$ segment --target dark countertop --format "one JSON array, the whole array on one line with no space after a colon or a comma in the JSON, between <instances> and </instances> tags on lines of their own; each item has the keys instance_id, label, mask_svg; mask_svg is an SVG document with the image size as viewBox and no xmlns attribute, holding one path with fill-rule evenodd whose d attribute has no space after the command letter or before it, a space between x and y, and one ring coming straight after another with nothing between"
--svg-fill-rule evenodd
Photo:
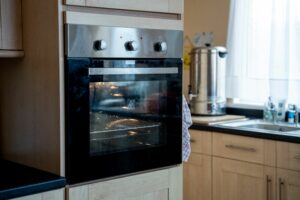
<instances>
[{"instance_id":1,"label":"dark countertop","mask_svg":"<svg viewBox=\"0 0 300 200\"><path fill-rule=\"evenodd\" d=\"M240 129L236 127L226 127L218 125L207 125L195 124L195 123L189 128L192 129L208 131L218 132L230 134L245 136L258 138L274 140L281 141L296 143L300 143L300 134L298 135L293 135L288 133L282 133L278 134L272 133L267 133L255 131L247 130Z\"/></svg>"},{"instance_id":2,"label":"dark countertop","mask_svg":"<svg viewBox=\"0 0 300 200\"><path fill-rule=\"evenodd\" d=\"M19 197L47 191L61 188L65 186L66 182L65 178L43 171L22 165L11 162L10 161L0 160L0 200Z\"/></svg>"}]
</instances>

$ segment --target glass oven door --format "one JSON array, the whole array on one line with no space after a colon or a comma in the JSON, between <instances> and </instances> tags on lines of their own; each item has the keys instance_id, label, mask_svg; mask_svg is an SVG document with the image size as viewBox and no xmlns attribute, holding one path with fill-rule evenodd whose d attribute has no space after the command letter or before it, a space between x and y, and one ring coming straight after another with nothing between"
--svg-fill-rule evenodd
<instances>
[{"instance_id":1,"label":"glass oven door","mask_svg":"<svg viewBox=\"0 0 300 200\"><path fill-rule=\"evenodd\" d=\"M66 139L67 155L66 172L68 183L73 183L113 176L172 165L181 163L181 149L182 89L182 63L180 59L132 60L86 59L76 59L68 58L67 63L66 83L67 101L67 135Z\"/></svg>"}]
</instances>

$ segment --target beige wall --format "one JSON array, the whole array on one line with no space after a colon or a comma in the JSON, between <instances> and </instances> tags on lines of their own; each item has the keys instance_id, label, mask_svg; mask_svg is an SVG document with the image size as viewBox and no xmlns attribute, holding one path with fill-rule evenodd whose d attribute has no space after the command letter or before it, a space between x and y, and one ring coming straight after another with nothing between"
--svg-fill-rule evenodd
<instances>
[{"instance_id":1,"label":"beige wall","mask_svg":"<svg viewBox=\"0 0 300 200\"><path fill-rule=\"evenodd\" d=\"M229 0L185 0L185 13L184 26L185 34L191 37L197 32L214 32L214 44L219 45L226 46L227 28L228 23L229 5Z\"/></svg>"},{"instance_id":2,"label":"beige wall","mask_svg":"<svg viewBox=\"0 0 300 200\"><path fill-rule=\"evenodd\" d=\"M229 8L229 4L230 0L185 0L184 21L184 27L185 35L190 37L191 40L196 32L213 32L214 36L214 45L222 46L226 46L227 31ZM184 93L187 94L187 87L189 80L189 70L184 70ZM184 44L187 46L187 43Z\"/></svg>"}]
</instances>

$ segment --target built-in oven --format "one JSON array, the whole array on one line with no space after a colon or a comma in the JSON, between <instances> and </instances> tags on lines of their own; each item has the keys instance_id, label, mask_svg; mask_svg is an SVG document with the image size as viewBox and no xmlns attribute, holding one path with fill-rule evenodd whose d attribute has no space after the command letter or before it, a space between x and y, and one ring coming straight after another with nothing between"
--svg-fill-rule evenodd
<instances>
[{"instance_id":1,"label":"built-in oven","mask_svg":"<svg viewBox=\"0 0 300 200\"><path fill-rule=\"evenodd\" d=\"M65 32L66 47L65 80L66 102L66 177L69 184L138 172L152 169L156 169L181 163L182 141L182 53L183 31L169 30L163 30L141 29L67 24Z\"/></svg>"}]
</instances>

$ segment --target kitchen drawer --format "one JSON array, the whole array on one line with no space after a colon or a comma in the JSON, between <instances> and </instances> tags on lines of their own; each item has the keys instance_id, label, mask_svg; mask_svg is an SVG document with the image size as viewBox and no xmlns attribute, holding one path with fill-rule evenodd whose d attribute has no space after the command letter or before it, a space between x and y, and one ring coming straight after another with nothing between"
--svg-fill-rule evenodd
<instances>
[{"instance_id":1,"label":"kitchen drawer","mask_svg":"<svg viewBox=\"0 0 300 200\"><path fill-rule=\"evenodd\" d=\"M92 7L106 8L115 9L121 9L139 11L161 12L164 13L183 13L183 7L184 1L182 0L138 0L140 1L132 0L80 0L64 0L64 4L69 5L83 6Z\"/></svg>"},{"instance_id":2,"label":"kitchen drawer","mask_svg":"<svg viewBox=\"0 0 300 200\"><path fill-rule=\"evenodd\" d=\"M86 0L64 0L64 4L68 5L72 5L85 6L86 4Z\"/></svg>"},{"instance_id":3,"label":"kitchen drawer","mask_svg":"<svg viewBox=\"0 0 300 200\"><path fill-rule=\"evenodd\" d=\"M295 170L300 171L300 144L289 143L285 142L276 142L277 154L277 167L287 169Z\"/></svg>"},{"instance_id":4,"label":"kitchen drawer","mask_svg":"<svg viewBox=\"0 0 300 200\"><path fill-rule=\"evenodd\" d=\"M178 166L162 170L145 173L104 181L94 182L90 184L85 184L77 186L72 187L68 187L66 191L66 200L124 200L159 200L182 200L182 189L183 171L182 166Z\"/></svg>"},{"instance_id":5,"label":"kitchen drawer","mask_svg":"<svg viewBox=\"0 0 300 200\"><path fill-rule=\"evenodd\" d=\"M248 137L232 135L227 134L213 133L213 155L228 158L256 163L272 166L275 166L275 150L276 150L274 141L267 140Z\"/></svg>"},{"instance_id":6,"label":"kitchen drawer","mask_svg":"<svg viewBox=\"0 0 300 200\"><path fill-rule=\"evenodd\" d=\"M212 154L212 134L211 132L195 130L190 129L189 131L191 136L191 140L190 138L191 144L191 151L194 153L200 153L210 155Z\"/></svg>"}]
</instances>

